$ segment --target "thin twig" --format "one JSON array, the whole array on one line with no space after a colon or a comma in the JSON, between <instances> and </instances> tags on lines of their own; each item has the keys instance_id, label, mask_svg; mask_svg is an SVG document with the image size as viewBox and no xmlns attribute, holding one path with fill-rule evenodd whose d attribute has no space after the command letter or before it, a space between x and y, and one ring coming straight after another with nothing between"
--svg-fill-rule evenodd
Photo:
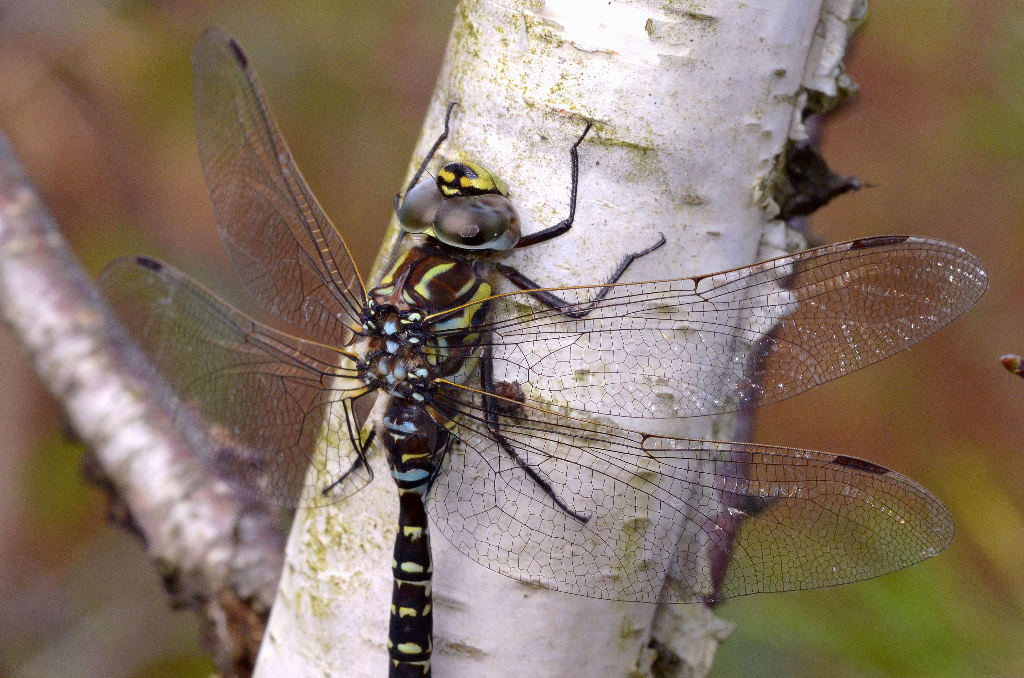
<instances>
[{"instance_id":1,"label":"thin twig","mask_svg":"<svg viewBox=\"0 0 1024 678\"><path fill-rule=\"evenodd\" d=\"M62 237L53 218L36 193L6 138L0 133L0 313L31 359L40 377L66 413L76 433L93 449L89 474L111 494L112 517L141 537L151 558L158 564L174 604L202 611L207 626L206 642L223 675L247 675L251 670L275 593L282 560L283 544L277 517L265 507L240 504L230 488L213 478L189 450L167 415L168 402L145 357L123 334L110 310Z\"/></svg>"}]
</instances>

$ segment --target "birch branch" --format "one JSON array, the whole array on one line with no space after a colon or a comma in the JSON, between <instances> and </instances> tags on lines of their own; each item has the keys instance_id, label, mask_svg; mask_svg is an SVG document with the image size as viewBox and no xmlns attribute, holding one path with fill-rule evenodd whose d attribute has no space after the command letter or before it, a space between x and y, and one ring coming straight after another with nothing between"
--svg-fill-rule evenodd
<instances>
[{"instance_id":1,"label":"birch branch","mask_svg":"<svg viewBox=\"0 0 1024 678\"><path fill-rule=\"evenodd\" d=\"M126 339L89 277L84 272L32 187L6 139L0 134L0 307L5 321L33 361L37 373L65 411L75 432L89 445L94 456L90 471L111 496L114 519L141 537L151 558L158 564L174 605L191 607L202 613L206 629L205 641L223 675L249 675L280 572L282 541L273 515L264 508L238 505L230 488L209 475L170 424L165 401L144 356Z\"/></svg>"},{"instance_id":2,"label":"birch branch","mask_svg":"<svg viewBox=\"0 0 1024 678\"><path fill-rule=\"evenodd\" d=\"M850 31L863 14L863 2L854 0L712 3L701 12L667 9L662 3L590 3L577 0L487 2L467 0L459 6L443 67L411 168L417 165L438 133L448 102L459 101L451 136L440 152L444 159L476 159L508 182L527 234L561 220L568 203L568 149L589 119L596 126L581 148L579 203L574 230L544 246L514 252L504 260L544 285L597 283L605 280L624 255L651 245L662 232L670 244L632 266L628 279L659 278L723 270L797 248L782 222L772 220L778 209L774 195L789 144L803 138L802 115L811 102L823 109L843 91L841 61ZM451 550L441 535L435 535L435 673L440 676L651 676L707 675L716 647L730 628L701 605L658 606L608 602L540 590L493 573ZM257 667L256 676L381 676L385 673L391 554L398 504L381 456L373 460L378 480L351 500L330 509L299 512L289 540L286 567ZM734 415L666 425L652 433L721 438L742 437ZM375 268L380 271L397 235L395 224Z\"/></svg>"}]
</instances>

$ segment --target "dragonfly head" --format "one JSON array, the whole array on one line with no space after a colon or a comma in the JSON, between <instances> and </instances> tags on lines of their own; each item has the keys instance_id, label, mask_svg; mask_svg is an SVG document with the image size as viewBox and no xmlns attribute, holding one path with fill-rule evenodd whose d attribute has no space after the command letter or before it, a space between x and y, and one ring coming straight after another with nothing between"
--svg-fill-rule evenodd
<instances>
[{"instance_id":1,"label":"dragonfly head","mask_svg":"<svg viewBox=\"0 0 1024 678\"><path fill-rule=\"evenodd\" d=\"M508 190L503 181L481 166L468 162L453 162L445 165L438 173L436 180L420 182L408 192L399 210L399 218L404 230L415 233L425 233L452 247L471 250L507 250L515 246L520 236L520 222L514 207L508 197Z\"/></svg>"}]
</instances>

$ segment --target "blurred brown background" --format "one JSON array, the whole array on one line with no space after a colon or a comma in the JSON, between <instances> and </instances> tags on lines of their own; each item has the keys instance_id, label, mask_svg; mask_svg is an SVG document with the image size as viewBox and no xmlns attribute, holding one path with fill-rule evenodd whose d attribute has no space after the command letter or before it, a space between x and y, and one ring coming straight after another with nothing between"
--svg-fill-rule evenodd
<instances>
[{"instance_id":1,"label":"blurred brown background","mask_svg":"<svg viewBox=\"0 0 1024 678\"><path fill-rule=\"evenodd\" d=\"M878 580L822 591L750 597L725 603L718 612L739 626L719 654L715 675L898 676L1024 675L1024 426L1024 381L1003 372L997 356L1024 349L1024 6L1010 0L979 3L968 0L874 1L847 62L863 93L827 121L823 153L836 170L875 185L822 210L812 221L818 235L828 241L902 231L957 241L978 254L988 267L993 287L975 310L932 339L878 366L762 412L758 440L858 455L904 472L934 490L951 508L959 528L953 547L936 559ZM451 20L454 3L73 1L0 1L0 122L84 263L95 274L114 257L141 252L166 258L237 302L241 295L216 236L196 154L192 129L190 49L202 28L217 24L236 35L255 62L277 116L303 171L366 268L376 251L431 92ZM81 449L62 432L60 415L12 339L0 331L0 675L21 678L63 675L116 677L203 676L213 669L198 647L196 619L167 609L157 573L133 538L104 524L102 495L80 481Z\"/></svg>"}]
</instances>

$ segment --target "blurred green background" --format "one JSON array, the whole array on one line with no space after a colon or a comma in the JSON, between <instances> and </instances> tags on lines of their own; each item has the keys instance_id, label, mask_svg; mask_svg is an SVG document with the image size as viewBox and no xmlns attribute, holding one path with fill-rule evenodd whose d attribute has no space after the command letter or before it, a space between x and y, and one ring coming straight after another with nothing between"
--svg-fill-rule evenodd
<instances>
[{"instance_id":1,"label":"blurred green background","mask_svg":"<svg viewBox=\"0 0 1024 678\"><path fill-rule=\"evenodd\" d=\"M1024 381L1003 372L997 356L1024 348L1024 4L1011 1L875 1L849 55L848 70L862 88L861 96L828 119L821 146L832 167L874 185L824 209L812 219L816 234L828 241L902 231L957 241L978 254L987 265L993 287L975 310L939 335L887 362L761 412L757 440L857 455L897 469L927 485L948 504L957 522L958 535L947 553L909 570L849 587L730 600L718 612L738 626L718 655L715 676L1024 676L1024 462L1021 458ZM237 301L242 295L220 248L199 167L192 132L190 49L201 28L218 24L236 35L250 53L299 164L367 268L408 163L450 28L453 3L87 2L67 0L0 2L0 122L84 263L95 274L115 256L141 252L163 257ZM168 610L158 574L133 538L104 524L104 500L80 475L81 450L62 433L60 416L12 338L0 331L0 675L20 678L64 675L113 677L204 676L213 668L200 649L196 618Z\"/></svg>"}]
</instances>

